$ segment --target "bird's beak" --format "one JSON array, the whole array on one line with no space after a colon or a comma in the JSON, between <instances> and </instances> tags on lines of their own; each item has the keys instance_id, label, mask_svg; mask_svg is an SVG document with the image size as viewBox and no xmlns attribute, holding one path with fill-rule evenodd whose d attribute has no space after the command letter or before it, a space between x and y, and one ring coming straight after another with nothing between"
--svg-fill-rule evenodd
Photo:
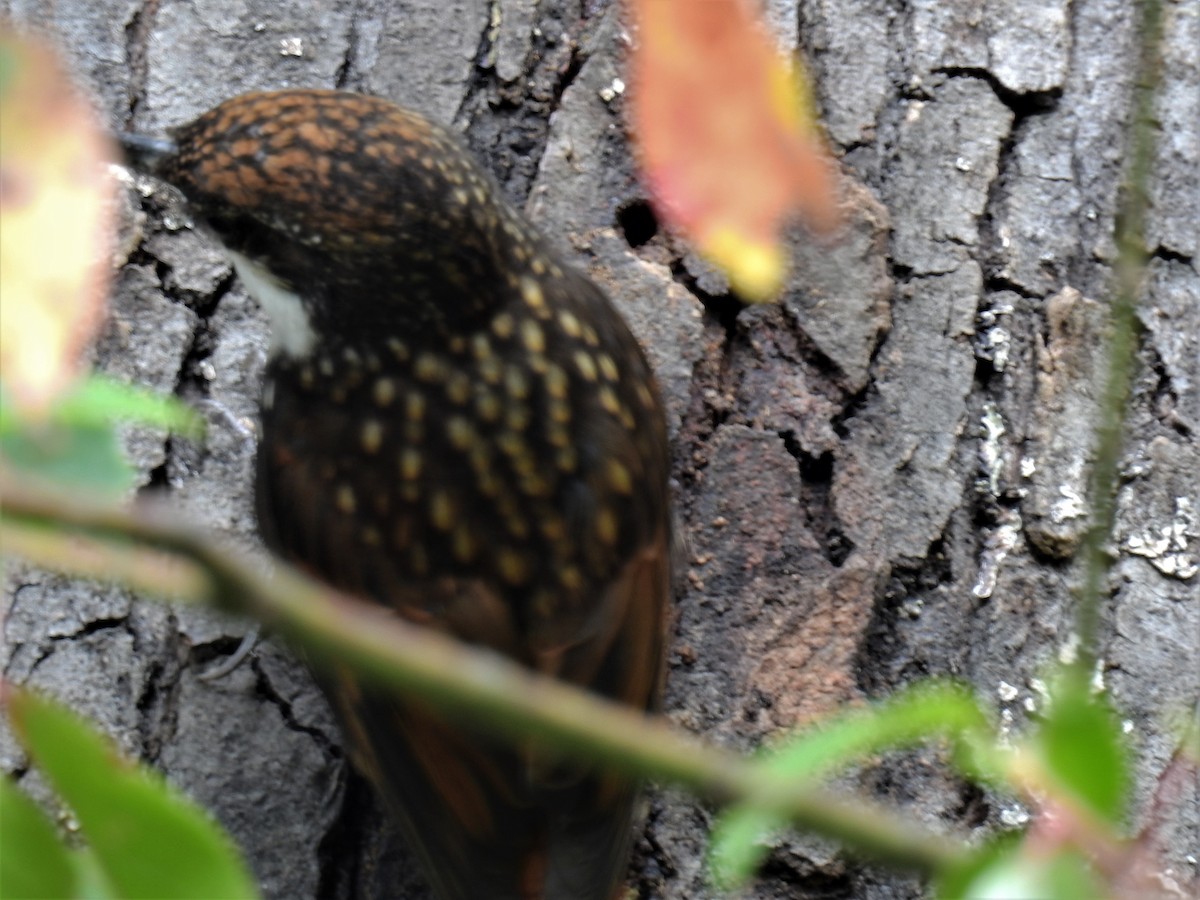
<instances>
[{"instance_id":1,"label":"bird's beak","mask_svg":"<svg viewBox=\"0 0 1200 900\"><path fill-rule=\"evenodd\" d=\"M153 172L159 162L164 158L175 153L178 147L173 141L167 138L153 137L138 133L127 132L114 135L123 149L130 166L141 171Z\"/></svg>"}]
</instances>

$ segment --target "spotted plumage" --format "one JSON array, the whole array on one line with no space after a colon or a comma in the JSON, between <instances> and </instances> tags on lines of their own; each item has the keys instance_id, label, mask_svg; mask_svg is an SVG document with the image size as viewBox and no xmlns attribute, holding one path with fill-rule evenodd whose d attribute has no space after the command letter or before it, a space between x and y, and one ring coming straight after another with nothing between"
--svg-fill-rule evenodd
<instances>
[{"instance_id":1,"label":"spotted plumage","mask_svg":"<svg viewBox=\"0 0 1200 900\"><path fill-rule=\"evenodd\" d=\"M174 132L174 145L154 169L184 192L198 215L228 248L240 276L273 316L273 345L266 376L257 480L259 525L269 547L330 583L383 604L403 616L498 650L532 667L636 706L653 709L660 697L669 581L668 457L663 417L651 372L635 340L602 292L550 248L444 129L379 99L337 92L299 90L236 97ZM534 745L511 749L461 723L448 723L415 703L364 690L345 672L324 681L361 761L392 804L424 860L442 898L608 898L622 884L634 789L618 780L549 759Z\"/></svg>"}]
</instances>

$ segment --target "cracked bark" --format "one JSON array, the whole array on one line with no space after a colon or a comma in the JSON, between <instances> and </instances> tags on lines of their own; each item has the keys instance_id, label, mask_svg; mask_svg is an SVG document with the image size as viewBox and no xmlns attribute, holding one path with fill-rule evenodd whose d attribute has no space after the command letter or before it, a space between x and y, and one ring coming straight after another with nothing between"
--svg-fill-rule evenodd
<instances>
[{"instance_id":1,"label":"cracked bark","mask_svg":"<svg viewBox=\"0 0 1200 900\"><path fill-rule=\"evenodd\" d=\"M933 672L970 678L1013 728L1027 721L1045 664L1070 648L1074 553L1093 397L1097 311L1106 303L1132 59L1132 13L1122 0L909 2L897 0L770 0L770 22L810 60L824 119L844 162L848 237L828 252L795 241L797 263L781 307L741 310L717 275L659 230L647 213L621 125L621 24L606 0L340 0L330 4L220 0L183 4L101 0L5 1L0 9L55 33L111 123L153 130L185 119L238 91L287 85L340 86L390 96L458 126L510 195L612 292L650 352L668 395L686 564L681 574L667 711L681 725L748 749L816 716ZM6 572L3 673L60 694L210 807L242 843L268 897L426 896L365 787L349 770L330 714L298 662L270 639L230 675L209 683L196 677L235 649L245 626L199 611L138 602L126 594L12 566ZM1200 405L1200 113L1198 0L1168 2L1150 267L1120 506L1117 561L1103 630L1103 674L1136 738L1138 814L1172 747L1167 717L1200 699L1199 451ZM265 324L223 261L161 196L130 194L121 244L127 257L96 359L106 370L181 394L210 419L204 448L138 430L127 438L145 488L170 492L185 512L244 545L254 535L249 492L258 374L265 356ZM653 792L631 876L642 897L707 897L701 871L709 810L671 791ZM1003 801L949 778L933 753L913 752L844 778L844 786L891 798L928 823L977 827L1012 816ZM781 838L752 897L901 897L921 894L914 880L857 866L819 839ZM1200 843L1200 796L1180 797L1164 831L1164 877L1183 885L1196 871L1186 855ZM49 793L0 727L0 759L41 800Z\"/></svg>"}]
</instances>

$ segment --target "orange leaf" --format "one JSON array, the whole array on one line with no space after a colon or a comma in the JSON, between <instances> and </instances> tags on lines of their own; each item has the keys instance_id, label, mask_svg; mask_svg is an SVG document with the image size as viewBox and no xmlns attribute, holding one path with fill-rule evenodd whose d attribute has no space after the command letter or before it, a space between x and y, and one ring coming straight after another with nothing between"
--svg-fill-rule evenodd
<instances>
[{"instance_id":1,"label":"orange leaf","mask_svg":"<svg viewBox=\"0 0 1200 900\"><path fill-rule=\"evenodd\" d=\"M787 262L779 234L792 213L799 212L814 231L829 232L837 223L833 168L815 127L800 66L785 58L756 16L756 5L744 0L629 0L638 29L630 61L632 122L643 173L660 215L694 241L699 250L726 272L735 290L754 301L771 299L782 285Z\"/></svg>"},{"instance_id":2,"label":"orange leaf","mask_svg":"<svg viewBox=\"0 0 1200 900\"><path fill-rule=\"evenodd\" d=\"M105 251L110 233L111 188L104 164L116 157L87 104L76 93L54 55L44 46L0 32L0 297L0 370L8 397L29 413L39 412L69 384L78 366L82 349L100 320L109 265Z\"/></svg>"}]
</instances>

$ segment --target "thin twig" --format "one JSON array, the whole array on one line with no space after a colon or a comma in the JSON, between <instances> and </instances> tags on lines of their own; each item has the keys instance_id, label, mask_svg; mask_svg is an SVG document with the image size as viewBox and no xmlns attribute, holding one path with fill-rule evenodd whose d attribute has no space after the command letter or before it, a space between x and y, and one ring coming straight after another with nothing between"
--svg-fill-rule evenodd
<instances>
[{"instance_id":1,"label":"thin twig","mask_svg":"<svg viewBox=\"0 0 1200 900\"><path fill-rule=\"evenodd\" d=\"M1107 547L1115 532L1116 499L1123 435L1138 335L1137 305L1149 256L1145 242L1150 177L1154 161L1155 143L1154 101L1161 73L1161 8L1159 0L1143 0L1138 30L1139 52L1131 112L1128 161L1115 227L1115 238L1118 254L1115 270L1115 292L1111 306L1106 378L1097 422L1095 458L1090 487L1092 518L1082 544L1083 582L1080 588L1077 621L1081 646L1076 673L1089 680L1098 655L1097 639L1102 590L1111 563Z\"/></svg>"},{"instance_id":2,"label":"thin twig","mask_svg":"<svg viewBox=\"0 0 1200 900\"><path fill-rule=\"evenodd\" d=\"M332 660L461 719L512 736L535 736L547 745L630 775L675 783L721 802L749 803L843 843L859 853L908 868L938 869L963 856L963 843L934 834L876 805L831 795L677 731L662 718L651 717L532 672L500 656L403 621L380 608L337 593L281 564L271 573L181 524L166 507L143 505L127 511L26 484L16 484L0 475L5 528L61 528L64 546L81 533L93 541L93 551L134 541L180 556L185 566L201 568L207 578L188 578L170 588L174 597L207 602L260 619L301 644L316 663ZM63 550L30 542L21 547L37 562L69 569L71 560ZM163 587L159 579L134 577L139 587Z\"/></svg>"}]
</instances>

